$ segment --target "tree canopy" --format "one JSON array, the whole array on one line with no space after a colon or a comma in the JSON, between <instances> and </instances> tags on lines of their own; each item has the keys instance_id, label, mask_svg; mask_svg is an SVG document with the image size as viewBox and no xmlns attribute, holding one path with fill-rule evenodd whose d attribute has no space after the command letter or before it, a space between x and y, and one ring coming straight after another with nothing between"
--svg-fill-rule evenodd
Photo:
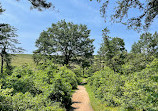
<instances>
[{"instance_id":1,"label":"tree canopy","mask_svg":"<svg viewBox=\"0 0 158 111\"><path fill-rule=\"evenodd\" d=\"M148 29L149 27L156 18L157 18L158 14L158 0L143 0L145 1L139 0L116 0L112 1L108 0L103 1L103 0L98 0L96 1L100 2L104 1L103 2L102 8L101 6L100 11L102 15L102 16L106 18L106 14L108 7L110 4L110 2L116 2L116 6L113 7L114 14L111 14L111 20L114 22L120 22L127 25L129 27L127 28L132 28L139 31L142 29ZM131 9L133 10L137 10L137 8L140 12L141 13L137 16L136 17L132 15L133 16L129 18L128 17L130 8ZM124 19L127 17L128 19ZM91 1L93 0L89 0Z\"/></svg>"},{"instance_id":2,"label":"tree canopy","mask_svg":"<svg viewBox=\"0 0 158 111\"><path fill-rule=\"evenodd\" d=\"M81 25L74 24L71 22L67 22L64 20L62 20L55 24L52 24L52 27L48 28L48 30L41 33L39 39L37 39L36 43L36 47L38 48L35 52L34 50L34 54L39 54L44 55L48 57L50 55L57 55L54 57L60 57L60 63L68 65L70 61L76 61L83 57L88 58L93 55L94 49L93 42L94 40L89 38L90 30L88 30L86 25L79 24Z\"/></svg>"},{"instance_id":3,"label":"tree canopy","mask_svg":"<svg viewBox=\"0 0 158 111\"><path fill-rule=\"evenodd\" d=\"M5 11L4 10L2 7L2 6L0 2L0 14Z\"/></svg>"},{"instance_id":4,"label":"tree canopy","mask_svg":"<svg viewBox=\"0 0 158 111\"><path fill-rule=\"evenodd\" d=\"M28 2L30 2L32 6L31 8L33 8L37 9L41 11L43 9L48 9L52 7L52 8L56 8L55 7L51 2L47 2L46 0L28 0ZM16 0L19 1L21 0Z\"/></svg>"},{"instance_id":5,"label":"tree canopy","mask_svg":"<svg viewBox=\"0 0 158 111\"><path fill-rule=\"evenodd\" d=\"M8 24L2 24L0 27L0 48L1 64L1 73L3 73L3 64L5 61L8 68L9 66L11 61L10 54L11 53L18 53L22 51L23 51L23 49L19 47L16 46L16 44L19 44L18 40L16 38L17 36L15 32L16 32L16 29Z\"/></svg>"},{"instance_id":6,"label":"tree canopy","mask_svg":"<svg viewBox=\"0 0 158 111\"><path fill-rule=\"evenodd\" d=\"M142 29L146 30L147 29L149 28L153 21L157 18L158 12L158 1L156 0L147 0L143 1L139 0L115 0L111 2L116 2L116 6L113 7L113 10L114 14L111 14L111 20L114 22L120 22L126 25L129 29L131 28L136 30L139 31ZM33 8L40 10L52 8L54 9L56 7L51 3L53 2L48 2L48 0L29 0L27 1L31 3L32 6L30 7ZM105 19L106 21L106 13L109 5L111 1L109 0L104 0L106 1L100 0L96 0L98 3L102 2L103 4L100 9L101 14ZM140 12L141 13L137 16L133 16L128 18L129 12L130 9L135 10L139 10ZM4 11L0 5L0 13ZM17 0L15 1L19 1L21 0ZM127 18L129 19L124 19ZM91 1L93 0L89 0Z\"/></svg>"},{"instance_id":7,"label":"tree canopy","mask_svg":"<svg viewBox=\"0 0 158 111\"><path fill-rule=\"evenodd\" d=\"M37 10L42 11L44 9L50 9L50 8L54 9L56 7L51 3L53 2L47 2L47 0L28 0L26 1L30 2L31 6L31 9L39 9ZM1 5L1 2L0 4L0 13L4 12L4 10ZM21 1L19 0L15 0L15 2L17 1Z\"/></svg>"},{"instance_id":8,"label":"tree canopy","mask_svg":"<svg viewBox=\"0 0 158 111\"><path fill-rule=\"evenodd\" d=\"M147 55L151 55L155 56L153 55L157 56L158 52L158 33L156 32L153 34L149 33L145 33L141 34L140 39L136 44L136 42L132 45L132 49L131 52L134 53L142 53Z\"/></svg>"},{"instance_id":9,"label":"tree canopy","mask_svg":"<svg viewBox=\"0 0 158 111\"><path fill-rule=\"evenodd\" d=\"M109 31L106 27L103 31L103 43L102 43L100 48L98 52L99 56L100 54L101 59L103 62L106 61L106 65L114 69L114 71L117 71L118 70L118 66L122 65L124 63L123 60L124 57L126 52L124 40L118 37L112 37L108 36Z\"/></svg>"}]
</instances>

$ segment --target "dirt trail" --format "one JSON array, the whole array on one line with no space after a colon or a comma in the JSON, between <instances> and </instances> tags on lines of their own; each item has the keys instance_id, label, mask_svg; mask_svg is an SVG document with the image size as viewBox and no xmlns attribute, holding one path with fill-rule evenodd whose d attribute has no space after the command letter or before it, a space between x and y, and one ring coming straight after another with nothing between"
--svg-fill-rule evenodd
<instances>
[{"instance_id":1,"label":"dirt trail","mask_svg":"<svg viewBox=\"0 0 158 111\"><path fill-rule=\"evenodd\" d=\"M76 90L72 97L72 102L74 103L70 106L72 107L71 111L93 111L92 106L91 108L89 97L87 92L84 86L80 85L78 86L78 90Z\"/></svg>"}]
</instances>

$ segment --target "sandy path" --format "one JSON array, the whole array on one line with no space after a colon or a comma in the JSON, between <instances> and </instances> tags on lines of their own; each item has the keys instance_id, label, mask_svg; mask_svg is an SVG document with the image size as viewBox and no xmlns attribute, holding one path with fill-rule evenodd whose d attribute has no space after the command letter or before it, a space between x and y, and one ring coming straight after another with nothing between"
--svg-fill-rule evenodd
<instances>
[{"instance_id":1,"label":"sandy path","mask_svg":"<svg viewBox=\"0 0 158 111\"><path fill-rule=\"evenodd\" d=\"M72 97L72 102L74 103L70 106L72 107L71 111L93 111L92 106L91 108L89 97L87 92L84 86L80 85L78 86L78 90L76 90Z\"/></svg>"}]
</instances>

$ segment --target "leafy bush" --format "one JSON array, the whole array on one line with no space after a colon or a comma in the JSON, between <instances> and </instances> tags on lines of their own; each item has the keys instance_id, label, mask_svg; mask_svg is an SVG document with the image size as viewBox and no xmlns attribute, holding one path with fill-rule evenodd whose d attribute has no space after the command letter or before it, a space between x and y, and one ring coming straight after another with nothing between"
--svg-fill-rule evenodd
<instances>
[{"instance_id":1,"label":"leafy bush","mask_svg":"<svg viewBox=\"0 0 158 111\"><path fill-rule=\"evenodd\" d=\"M63 81L70 83L73 89L76 89L77 87L77 78L74 72L73 73L70 69L66 68L66 66L59 68L59 70L57 74L57 76L63 79Z\"/></svg>"},{"instance_id":2,"label":"leafy bush","mask_svg":"<svg viewBox=\"0 0 158 111\"><path fill-rule=\"evenodd\" d=\"M77 84L76 75L69 69L65 67L58 68L50 65L44 69L36 71L35 77L36 79L34 80L36 88L46 95L47 97L47 98L51 99L51 101L57 102L61 102L62 106L66 107L67 109L71 104L71 92L73 88L77 88Z\"/></svg>"},{"instance_id":3,"label":"leafy bush","mask_svg":"<svg viewBox=\"0 0 158 111\"><path fill-rule=\"evenodd\" d=\"M149 65L146 66L148 67L140 72L137 72L128 76L128 78L125 83L125 86L121 88L124 90L124 93L121 99L122 101L122 106L125 108L137 108L149 111L157 111L158 109L158 75L158 59L156 59Z\"/></svg>"},{"instance_id":4,"label":"leafy bush","mask_svg":"<svg viewBox=\"0 0 158 111\"><path fill-rule=\"evenodd\" d=\"M0 110L3 111L8 111L12 109L11 102L11 97L12 99L11 92L14 90L12 89L7 89L9 88L5 89L2 89L0 84Z\"/></svg>"},{"instance_id":5,"label":"leafy bush","mask_svg":"<svg viewBox=\"0 0 158 111\"><path fill-rule=\"evenodd\" d=\"M73 71L77 77L82 77L83 73L81 68L80 67L76 67L78 68L73 69Z\"/></svg>"},{"instance_id":6,"label":"leafy bush","mask_svg":"<svg viewBox=\"0 0 158 111\"><path fill-rule=\"evenodd\" d=\"M119 99L122 95L123 93L121 89L121 86L123 86L123 81L121 81L121 76L119 74L115 73L114 72L114 71L107 67L103 70L99 71L95 73L94 74L88 81L89 86L91 86L91 87L94 91L96 98L98 98L104 102L105 102L107 106L117 106L121 104Z\"/></svg>"},{"instance_id":7,"label":"leafy bush","mask_svg":"<svg viewBox=\"0 0 158 111\"><path fill-rule=\"evenodd\" d=\"M67 82L66 82L60 78L57 78L54 82L52 86L51 84L51 89L48 97L53 101L57 102L61 102L63 106L66 106L64 107L69 108L69 106L70 106L72 102L71 101L71 92L72 88L70 84Z\"/></svg>"},{"instance_id":8,"label":"leafy bush","mask_svg":"<svg viewBox=\"0 0 158 111\"><path fill-rule=\"evenodd\" d=\"M60 107L60 103L56 102L53 102L49 100L42 94L34 96L31 93L27 92L24 94L20 92L21 93L15 93L17 94L13 95L12 94L13 89L1 89L0 87L0 110L3 111L26 111L24 110L31 111L36 111L40 110L45 111L63 111L65 110Z\"/></svg>"},{"instance_id":9,"label":"leafy bush","mask_svg":"<svg viewBox=\"0 0 158 111\"><path fill-rule=\"evenodd\" d=\"M85 75L88 77L94 76L93 75L95 72L100 70L97 65L92 65L85 70Z\"/></svg>"},{"instance_id":10,"label":"leafy bush","mask_svg":"<svg viewBox=\"0 0 158 111\"><path fill-rule=\"evenodd\" d=\"M135 54L131 53L133 54L128 54L127 59L126 57L126 62L123 66L122 64L121 72L125 75L127 75L135 72L139 72L147 67L147 65L153 61L154 59L154 57L141 54Z\"/></svg>"},{"instance_id":11,"label":"leafy bush","mask_svg":"<svg viewBox=\"0 0 158 111\"><path fill-rule=\"evenodd\" d=\"M12 101L13 110L20 111L25 111L23 110L32 111L36 111L41 110L46 111L51 110L49 111L59 110L63 110L60 107L60 103L56 103L49 100L42 94L36 95L35 97L33 96L28 92L24 93L26 94L20 93L18 93L12 97L13 103Z\"/></svg>"},{"instance_id":12,"label":"leafy bush","mask_svg":"<svg viewBox=\"0 0 158 111\"><path fill-rule=\"evenodd\" d=\"M95 97L99 99L108 106L119 106L121 111L125 111L129 110L129 111L133 110L156 111L158 110L158 105L157 107L158 101L158 59L156 59L148 65L146 65L146 68L138 72L129 73L128 75L122 75L115 73L111 69L107 68L106 68L103 70L97 72L89 79L89 83L88 84L92 89L94 91Z\"/></svg>"},{"instance_id":13,"label":"leafy bush","mask_svg":"<svg viewBox=\"0 0 158 111\"><path fill-rule=\"evenodd\" d=\"M27 66L29 65L23 65L22 67L18 67L14 69L12 75L7 77L6 84L7 84L6 87L8 88L12 88L14 89L13 93L22 92L22 93L29 92L33 94L36 94L37 93L35 88L33 80L34 80L34 74L32 70Z\"/></svg>"},{"instance_id":14,"label":"leafy bush","mask_svg":"<svg viewBox=\"0 0 158 111\"><path fill-rule=\"evenodd\" d=\"M82 72L83 72L80 67L73 69L72 71L75 73L77 82L79 85L82 81Z\"/></svg>"},{"instance_id":15,"label":"leafy bush","mask_svg":"<svg viewBox=\"0 0 158 111\"><path fill-rule=\"evenodd\" d=\"M6 111L4 110L9 110L14 111L12 110L21 111L25 111L23 110L32 111L40 110L45 111L56 111L54 110L63 111L64 107L69 108L71 104L71 98L72 88L76 88L77 87L77 83L76 76L71 70L65 67L58 68L58 67L53 64L48 62L47 64L44 64L38 67L34 71L30 69L28 65L25 65L21 67L18 67L14 69L12 74L10 75L6 75L6 77L0 80L0 83L3 83L1 88L0 91L0 109Z\"/></svg>"}]
</instances>

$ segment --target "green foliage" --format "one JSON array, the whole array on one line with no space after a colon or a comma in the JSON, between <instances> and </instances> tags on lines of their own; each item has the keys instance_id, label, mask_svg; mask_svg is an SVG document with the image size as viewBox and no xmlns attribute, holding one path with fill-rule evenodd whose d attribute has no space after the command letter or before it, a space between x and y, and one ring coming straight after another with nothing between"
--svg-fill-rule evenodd
<instances>
[{"instance_id":1,"label":"green foliage","mask_svg":"<svg viewBox=\"0 0 158 111\"><path fill-rule=\"evenodd\" d=\"M98 98L96 98L94 93L90 86L88 85L86 85L86 89L88 93L90 100L91 105L94 111L119 111L119 107L107 107L107 105L102 101Z\"/></svg>"},{"instance_id":2,"label":"green foliage","mask_svg":"<svg viewBox=\"0 0 158 111\"><path fill-rule=\"evenodd\" d=\"M14 89L13 93L15 94L16 92L20 92L24 93L29 92L34 94L36 93L33 80L34 78L33 72L34 71L30 70L30 68L26 65L23 66L18 68L18 67L14 69L14 70L11 76L8 76L7 80L6 81L7 86L5 87L12 88Z\"/></svg>"},{"instance_id":3,"label":"green foliage","mask_svg":"<svg viewBox=\"0 0 158 111\"><path fill-rule=\"evenodd\" d=\"M124 66L124 70L129 71L127 70L132 69L128 72L124 72L125 74L126 75L121 75L117 73L108 68L106 68L103 70L96 72L88 81L88 87L90 87L93 91L95 95L95 98L101 100L106 106L115 107L120 107L120 109L118 110L125 111L130 110L137 111L135 110L153 111L157 111L158 109L157 105L158 103L157 99L158 95L158 59L155 59L151 62L147 62L150 63L149 65L145 64L145 67L141 68L140 68L136 66L134 71L134 65L131 65L132 68L128 68L131 66ZM135 58L136 60L139 58Z\"/></svg>"},{"instance_id":4,"label":"green foliage","mask_svg":"<svg viewBox=\"0 0 158 111\"><path fill-rule=\"evenodd\" d=\"M46 58L53 57L55 57L55 61L59 63L64 65L64 64L68 65L70 62L74 62L78 61L84 57L84 58L88 58L91 57L94 51L94 47L92 43L93 43L94 40L89 38L90 30L88 30L86 25L80 25L74 24L71 22L65 22L65 20L62 20L55 24L52 24L52 28L51 26L47 31L43 31L40 35L39 39L36 42L36 46L38 49L34 51L35 59L37 58L39 60L40 58L46 61ZM38 56L42 55L41 56L41 57ZM55 56L52 56L53 55Z\"/></svg>"},{"instance_id":5,"label":"green foliage","mask_svg":"<svg viewBox=\"0 0 158 111\"><path fill-rule=\"evenodd\" d=\"M28 65L24 65L21 67L16 67L11 75L7 75L3 78L2 78L0 82L2 85L1 84L0 95L1 93L0 100L0 109L5 111L6 110L11 110L22 111L26 110L31 111L39 110L48 111L64 111L64 108L68 109L72 103L71 100L72 89L76 88L77 86L77 82L75 73L73 73L70 69L66 68L66 66L57 68L54 64L50 61L45 64L39 66L33 71Z\"/></svg>"},{"instance_id":6,"label":"green foliage","mask_svg":"<svg viewBox=\"0 0 158 111\"><path fill-rule=\"evenodd\" d=\"M106 65L107 66L111 68L116 72L120 72L121 65L125 64L124 63L124 60L127 54L125 47L125 43L124 43L123 39L116 37L112 38L108 36L109 31L108 31L106 27L103 31L103 38L104 42L102 43L100 48L98 52L99 56L100 62L104 62Z\"/></svg>"},{"instance_id":7,"label":"green foliage","mask_svg":"<svg viewBox=\"0 0 158 111\"><path fill-rule=\"evenodd\" d=\"M49 64L42 64L44 65L39 67L43 69L37 71L35 77L35 85L39 91L43 92L49 98L53 101L57 102L61 102L63 106L65 106L67 109L71 104L71 93L72 89L77 88L77 84L76 75L69 69L64 66L64 67L57 68L57 66L55 66L51 63L47 63Z\"/></svg>"},{"instance_id":8,"label":"green foliage","mask_svg":"<svg viewBox=\"0 0 158 111\"><path fill-rule=\"evenodd\" d=\"M12 97L11 96L11 91L12 93L13 89L8 89L8 88L4 90L5 89L1 89L1 83L0 85L0 110L4 111L8 111L12 109L12 106L10 105L11 103L11 99Z\"/></svg>"},{"instance_id":9,"label":"green foliage","mask_svg":"<svg viewBox=\"0 0 158 111\"><path fill-rule=\"evenodd\" d=\"M94 76L93 75L97 70L98 72L97 66L93 65L92 65L85 70L85 75L88 77Z\"/></svg>"},{"instance_id":10,"label":"green foliage","mask_svg":"<svg viewBox=\"0 0 158 111\"><path fill-rule=\"evenodd\" d=\"M57 76L58 76L64 80L62 81L69 82L74 90L75 89L77 88L77 79L76 81L77 78L74 72L73 72L69 69L64 66L65 67L62 67L60 68L58 74L57 72Z\"/></svg>"},{"instance_id":11,"label":"green foliage","mask_svg":"<svg viewBox=\"0 0 158 111\"><path fill-rule=\"evenodd\" d=\"M93 76L89 78L88 83L88 87L90 87L94 94L96 99L102 102L105 106L112 107L119 107L118 111L119 110L124 111L141 111L139 110L148 111L157 111L158 109L157 104L158 90L158 60L154 58L157 57L157 32L153 35L149 33L146 33L142 34L140 40L132 46L132 53L127 53L124 48L124 41L119 38L110 38L107 34L108 32L106 28L103 32L104 43L101 46L100 51L99 49L96 63L97 61L97 64L99 60L100 68L101 70L92 74ZM111 68L107 68L108 65ZM115 72L119 72L121 74L119 74ZM103 107L103 109L107 109L105 108Z\"/></svg>"},{"instance_id":12,"label":"green foliage","mask_svg":"<svg viewBox=\"0 0 158 111\"><path fill-rule=\"evenodd\" d=\"M16 37L17 37L16 33L15 35L16 29L8 24L1 24L0 27L0 47L1 51L0 49L1 63L1 74L3 74L3 67L5 62L7 67L6 68L10 69L11 59L10 55L11 56L10 52L11 53L19 53L23 51L23 49L19 47L15 46L18 44L19 44L19 43Z\"/></svg>"},{"instance_id":13,"label":"green foliage","mask_svg":"<svg viewBox=\"0 0 158 111\"><path fill-rule=\"evenodd\" d=\"M53 101L57 102L61 102L63 106L66 106L64 107L69 108L72 103L71 102L71 93L72 87L70 83L66 82L62 79L60 78L56 78L58 79L55 79L51 87L51 91L48 97Z\"/></svg>"},{"instance_id":14,"label":"green foliage","mask_svg":"<svg viewBox=\"0 0 158 111\"><path fill-rule=\"evenodd\" d=\"M79 67L75 68L71 71L73 71L75 73L77 82L79 85L82 81L83 73L81 72L83 72L81 68Z\"/></svg>"},{"instance_id":15,"label":"green foliage","mask_svg":"<svg viewBox=\"0 0 158 111\"><path fill-rule=\"evenodd\" d=\"M20 111L36 111L41 110L46 111L50 110L48 111L64 111L64 109L60 108L60 103L55 103L49 100L42 94L41 94L34 96L28 92L27 92L24 94L20 92L21 93L15 93L17 94L13 95L12 94L13 89L1 89L0 87L0 110L5 111L15 111L13 110Z\"/></svg>"},{"instance_id":16,"label":"green foliage","mask_svg":"<svg viewBox=\"0 0 158 111\"><path fill-rule=\"evenodd\" d=\"M100 66L99 68L97 63L95 66L95 64L91 64L90 66L83 69L82 65L80 68L79 66L73 69L73 71L77 77L78 83L80 83L82 78L87 78L93 76L94 72L99 71L100 70ZM84 70L84 71L83 72L83 70Z\"/></svg>"},{"instance_id":17,"label":"green foliage","mask_svg":"<svg viewBox=\"0 0 158 111\"><path fill-rule=\"evenodd\" d=\"M105 102L106 106L117 106L121 104L119 99L122 95L123 93L121 89L121 85L122 87L124 82L120 80L122 79L120 75L116 73L114 73L114 71L107 67L103 70L99 71L95 73L94 74L88 81L89 86L91 87L94 92L96 98L98 98L104 102Z\"/></svg>"},{"instance_id":18,"label":"green foliage","mask_svg":"<svg viewBox=\"0 0 158 111\"><path fill-rule=\"evenodd\" d=\"M126 57L125 62L126 63L121 66L121 73L126 75L131 74L135 72L140 72L141 70L146 68L148 64L152 62L154 58L153 56L148 56L143 54L139 54L129 53Z\"/></svg>"},{"instance_id":19,"label":"green foliage","mask_svg":"<svg viewBox=\"0 0 158 111\"><path fill-rule=\"evenodd\" d=\"M73 71L77 77L82 77L83 76L82 71L83 70L79 67L78 67L74 69L73 70Z\"/></svg>"},{"instance_id":20,"label":"green foliage","mask_svg":"<svg viewBox=\"0 0 158 111\"><path fill-rule=\"evenodd\" d=\"M42 11L44 9L54 8L53 9L56 7L50 2L45 1L47 0L28 0L28 2L30 2L32 6L31 8L34 8L40 10L38 11Z\"/></svg>"},{"instance_id":21,"label":"green foliage","mask_svg":"<svg viewBox=\"0 0 158 111\"><path fill-rule=\"evenodd\" d=\"M156 0L148 0L144 1L140 0L104 0L103 3L103 4L100 9L101 14L106 20L108 9L109 9L108 6L110 7L114 13L110 15L112 21L118 23L118 22L124 24L125 26L126 24L129 29L132 28L139 31L142 29L148 29L149 27L152 23L157 17L158 13L158 1ZM130 15L129 10L132 10L130 9L137 11L139 10L141 13L137 16L127 16ZM101 0L95 0L102 3ZM128 17L128 19L124 19L127 17ZM112 8L110 5L111 4L112 4ZM113 5L114 4L115 2L115 5ZM93 0L89 0L91 1Z\"/></svg>"},{"instance_id":22,"label":"green foliage","mask_svg":"<svg viewBox=\"0 0 158 111\"><path fill-rule=\"evenodd\" d=\"M63 111L60 107L60 103L54 103L49 100L49 102L46 97L45 99L45 96L41 94L40 95L36 95L34 98L30 93L26 92L28 93L22 94L23 93L18 93L12 97L13 105L13 110L22 111L26 110L27 111L33 111L38 110L36 111L41 110L46 111L51 110L49 111L59 110Z\"/></svg>"},{"instance_id":23,"label":"green foliage","mask_svg":"<svg viewBox=\"0 0 158 111\"><path fill-rule=\"evenodd\" d=\"M124 87L122 87L124 93L121 99L122 99L122 106L126 108L137 108L149 111L157 111L158 109L158 105L157 107L158 101L157 102L158 92L158 59L155 59L151 64L146 67L148 68L146 68L140 72L136 72L136 73L130 75L126 80Z\"/></svg>"},{"instance_id":24,"label":"green foliage","mask_svg":"<svg viewBox=\"0 0 158 111\"><path fill-rule=\"evenodd\" d=\"M133 44L132 47L131 52L134 53L141 53L149 56L153 56L158 57L157 54L158 56L158 34L156 31L153 35L150 33L145 33L141 34L140 39L138 42Z\"/></svg>"}]
</instances>

